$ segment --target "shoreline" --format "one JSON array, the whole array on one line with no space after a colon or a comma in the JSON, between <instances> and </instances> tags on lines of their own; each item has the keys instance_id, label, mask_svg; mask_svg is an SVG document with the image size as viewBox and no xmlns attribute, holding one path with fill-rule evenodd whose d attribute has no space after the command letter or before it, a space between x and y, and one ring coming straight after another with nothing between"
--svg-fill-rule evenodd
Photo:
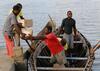
<instances>
[{"instance_id":1,"label":"shoreline","mask_svg":"<svg viewBox=\"0 0 100 71\"><path fill-rule=\"evenodd\" d=\"M11 66L13 66L13 60L12 60L8 57L6 52L6 48L0 48L0 71L10 71L11 69L14 70L11 68L15 68Z\"/></svg>"},{"instance_id":2,"label":"shoreline","mask_svg":"<svg viewBox=\"0 0 100 71\"><path fill-rule=\"evenodd\" d=\"M3 48L4 47L1 48L0 46L0 71L13 71L14 69L14 63L13 59L9 58L7 55L7 51L5 47ZM26 49L27 51L27 48L23 48L23 53Z\"/></svg>"}]
</instances>

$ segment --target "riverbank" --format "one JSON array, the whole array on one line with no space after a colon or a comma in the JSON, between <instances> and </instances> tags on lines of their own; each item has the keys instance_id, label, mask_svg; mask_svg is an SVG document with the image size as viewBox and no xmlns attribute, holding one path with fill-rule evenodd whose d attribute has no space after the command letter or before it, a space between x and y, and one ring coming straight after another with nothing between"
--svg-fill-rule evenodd
<instances>
[{"instance_id":1,"label":"riverbank","mask_svg":"<svg viewBox=\"0 0 100 71\"><path fill-rule=\"evenodd\" d=\"M13 65L14 62L15 61L7 56L6 48L0 48L0 71L14 71L14 63ZM27 48L24 48L24 52L26 49Z\"/></svg>"},{"instance_id":2,"label":"riverbank","mask_svg":"<svg viewBox=\"0 0 100 71\"><path fill-rule=\"evenodd\" d=\"M14 59L8 58L8 57L6 53L6 49L4 48L0 48L0 71L12 71L14 69L13 60Z\"/></svg>"}]
</instances>

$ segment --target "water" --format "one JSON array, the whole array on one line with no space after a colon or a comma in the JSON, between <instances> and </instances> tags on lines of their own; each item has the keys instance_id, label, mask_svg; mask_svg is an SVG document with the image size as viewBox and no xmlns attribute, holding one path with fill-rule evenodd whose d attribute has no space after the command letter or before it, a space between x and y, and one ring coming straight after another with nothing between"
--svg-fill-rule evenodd
<instances>
[{"instance_id":1,"label":"water","mask_svg":"<svg viewBox=\"0 0 100 71\"><path fill-rule=\"evenodd\" d=\"M36 35L44 26L47 22L49 20L50 20L48 16L49 15L51 16L53 20L57 23L57 26L61 26L60 25L62 21L62 19L66 17L66 11L71 10L72 10L73 14L73 18L75 19L77 23L76 24L78 30L83 34L84 34L87 39L91 42L92 46L96 44L99 39L100 41L100 27L99 29L100 25L100 1L98 0L49 0L51 1L47 0L0 0L0 14L1 12L0 19L0 47L5 47L5 45L2 33L2 27L6 18L6 17L9 13L10 10L15 3L16 5L16 2L19 2L23 4L23 8L24 16L27 18L33 19L34 24L33 29L34 34L32 35ZM100 51L99 49L96 53L96 59L94 63L94 67L92 68L97 68L93 70L95 71L99 71L98 69L100 66L100 54L99 56ZM23 41L22 44L25 45L27 44Z\"/></svg>"}]
</instances>

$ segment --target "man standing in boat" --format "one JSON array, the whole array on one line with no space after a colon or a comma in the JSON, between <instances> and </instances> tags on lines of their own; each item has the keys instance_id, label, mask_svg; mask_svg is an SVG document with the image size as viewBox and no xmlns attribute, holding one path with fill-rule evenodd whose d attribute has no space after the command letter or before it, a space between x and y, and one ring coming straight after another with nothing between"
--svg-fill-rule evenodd
<instances>
[{"instance_id":1,"label":"man standing in boat","mask_svg":"<svg viewBox=\"0 0 100 71\"><path fill-rule=\"evenodd\" d=\"M65 41L67 41L70 48L73 48L73 34L72 33L74 29L74 34L76 37L76 24L75 26L76 23L74 19L72 17L72 13L73 12L69 11L67 13L67 18L64 18L62 22L60 31L61 33L63 29L64 30L64 34L63 38L67 40Z\"/></svg>"},{"instance_id":2,"label":"man standing in boat","mask_svg":"<svg viewBox=\"0 0 100 71\"><path fill-rule=\"evenodd\" d=\"M6 41L6 45L8 53L8 56L11 57L13 56L13 47L15 46L19 46L19 42L18 38L20 37L15 37L14 29L17 33L20 33L23 37L24 35L20 30L20 29L18 25L19 24L17 20L17 16L21 10L19 6L16 5L14 6L13 7L12 13L10 13L6 20L6 21L4 25L3 31L5 40ZM16 41L14 45L14 40L15 38L15 40ZM12 38L14 37L14 39Z\"/></svg>"}]
</instances>

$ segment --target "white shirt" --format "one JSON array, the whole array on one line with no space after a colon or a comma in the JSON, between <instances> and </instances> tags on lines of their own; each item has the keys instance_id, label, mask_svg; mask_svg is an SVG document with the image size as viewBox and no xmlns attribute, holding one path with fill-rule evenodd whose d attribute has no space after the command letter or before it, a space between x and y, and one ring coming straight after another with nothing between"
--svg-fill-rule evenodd
<instances>
[{"instance_id":1,"label":"white shirt","mask_svg":"<svg viewBox=\"0 0 100 71\"><path fill-rule=\"evenodd\" d=\"M11 13L10 13L6 20L5 24L4 25L3 32L8 32L6 33L10 34L13 28L12 29L12 25L17 24L18 24L17 19L13 12Z\"/></svg>"}]
</instances>

